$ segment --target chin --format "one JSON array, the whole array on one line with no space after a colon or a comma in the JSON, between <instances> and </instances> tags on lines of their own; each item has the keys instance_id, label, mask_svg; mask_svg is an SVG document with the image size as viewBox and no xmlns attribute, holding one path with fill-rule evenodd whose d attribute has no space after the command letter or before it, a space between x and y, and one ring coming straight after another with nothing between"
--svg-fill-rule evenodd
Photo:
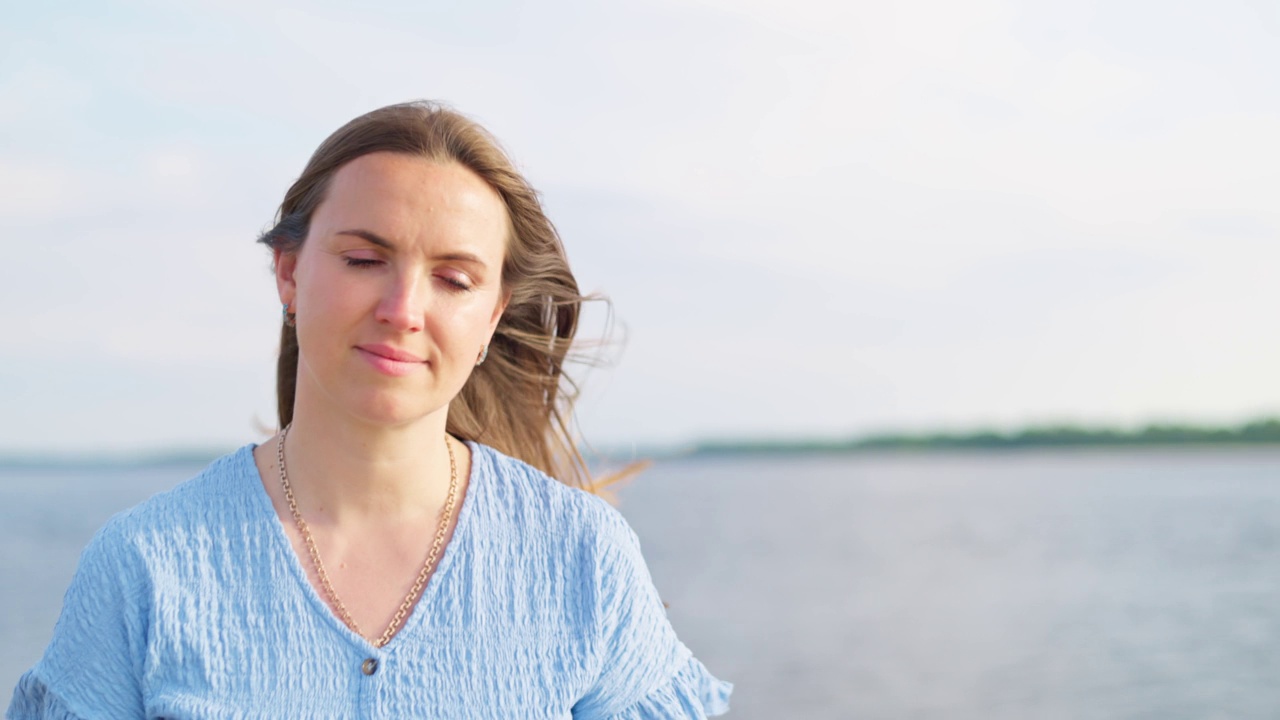
<instances>
[{"instance_id":1,"label":"chin","mask_svg":"<svg viewBox=\"0 0 1280 720\"><path fill-rule=\"evenodd\" d=\"M369 424L393 426L409 424L427 418L447 407L447 403L438 406L434 403L427 402L425 397L406 398L402 396L398 397L383 396L368 398L354 404L352 414Z\"/></svg>"}]
</instances>

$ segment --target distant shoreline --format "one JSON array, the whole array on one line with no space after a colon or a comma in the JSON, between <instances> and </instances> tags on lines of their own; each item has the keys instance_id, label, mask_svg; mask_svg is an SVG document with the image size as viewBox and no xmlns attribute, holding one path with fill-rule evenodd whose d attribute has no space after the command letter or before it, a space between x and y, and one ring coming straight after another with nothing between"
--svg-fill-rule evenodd
<instances>
[{"instance_id":1,"label":"distant shoreline","mask_svg":"<svg viewBox=\"0 0 1280 720\"><path fill-rule=\"evenodd\" d=\"M982 451L999 452L1015 450L1190 447L1246 448L1280 446L1280 417L1260 419L1236 426L1207 426L1180 424L1150 424L1134 430L1064 425L1033 426L1013 431L980 430L956 433L880 433L845 439L790 439L786 440L744 439L704 441L682 446L651 446L625 450L605 447L589 455L607 460L625 456L659 459L670 458L890 452L924 453L946 451ZM0 469L118 468L204 465L235 448L226 448L107 454L43 453L0 455Z\"/></svg>"},{"instance_id":2,"label":"distant shoreline","mask_svg":"<svg viewBox=\"0 0 1280 720\"><path fill-rule=\"evenodd\" d=\"M961 450L998 451L1033 449L1196 447L1254 447L1280 444L1280 418L1266 418L1235 426L1221 427L1175 424L1152 424L1133 430L1063 425L1037 426L1006 432L982 430L959 433L882 433L841 440L742 440L708 441L695 444L681 455L694 456L801 454L838 454L889 451L928 452Z\"/></svg>"}]
</instances>

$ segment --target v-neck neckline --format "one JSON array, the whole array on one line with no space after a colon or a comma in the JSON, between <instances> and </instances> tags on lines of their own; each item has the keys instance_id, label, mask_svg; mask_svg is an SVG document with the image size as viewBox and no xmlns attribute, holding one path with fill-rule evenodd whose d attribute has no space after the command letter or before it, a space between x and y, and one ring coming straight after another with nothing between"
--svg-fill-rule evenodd
<instances>
[{"instance_id":1,"label":"v-neck neckline","mask_svg":"<svg viewBox=\"0 0 1280 720\"><path fill-rule=\"evenodd\" d=\"M269 526L267 533L272 539L276 552L284 557L284 561L295 581L295 585L317 614L349 643L357 645L363 653L384 654L392 652L401 644L400 638L416 631L427 613L423 608L430 606L458 553L456 546L469 535L474 495L487 474L478 465L489 462L480 444L464 440L471 454L467 485L461 501L453 533L420 596L399 629L386 645L379 647L347 626L334 612L311 583L301 559L295 551L284 526L266 490L265 481L258 469L254 456L255 443L247 445L241 450L242 474L252 486L250 492L264 523Z\"/></svg>"}]
</instances>

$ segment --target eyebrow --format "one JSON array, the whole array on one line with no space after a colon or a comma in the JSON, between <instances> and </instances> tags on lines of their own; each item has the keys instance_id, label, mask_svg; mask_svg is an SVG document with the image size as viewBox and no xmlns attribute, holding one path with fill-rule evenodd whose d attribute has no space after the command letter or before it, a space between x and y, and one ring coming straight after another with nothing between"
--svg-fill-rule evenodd
<instances>
[{"instance_id":1,"label":"eyebrow","mask_svg":"<svg viewBox=\"0 0 1280 720\"><path fill-rule=\"evenodd\" d=\"M349 229L339 231L335 234L358 237L378 246L388 250L395 250L394 244L373 232L361 229Z\"/></svg>"},{"instance_id":2,"label":"eyebrow","mask_svg":"<svg viewBox=\"0 0 1280 720\"><path fill-rule=\"evenodd\" d=\"M373 232L362 229L348 229L339 231L335 234L358 237L374 245L393 251L397 250L395 244ZM477 256L470 252L454 252L444 253L434 257L438 260L451 260L472 263L484 267L488 266Z\"/></svg>"}]
</instances>

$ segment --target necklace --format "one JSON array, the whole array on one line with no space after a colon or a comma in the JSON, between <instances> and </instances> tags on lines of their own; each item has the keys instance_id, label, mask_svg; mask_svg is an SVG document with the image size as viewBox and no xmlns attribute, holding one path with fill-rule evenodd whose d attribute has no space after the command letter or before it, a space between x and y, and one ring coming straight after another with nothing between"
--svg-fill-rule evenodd
<instances>
[{"instance_id":1,"label":"necklace","mask_svg":"<svg viewBox=\"0 0 1280 720\"><path fill-rule=\"evenodd\" d=\"M386 645L398 629L424 588L437 562L452 515L457 493L457 468L453 450L446 435L446 447L450 462L450 482L447 497L441 512L439 526L425 562L410 590L386 629L373 645L380 648ZM331 585L308 526L298 509L287 474L284 455L284 445L290 426L286 426L281 432L277 450L277 457L282 488L295 524L306 546L316 573L324 592L341 619L352 631L364 637L362 632Z\"/></svg>"}]
</instances>

